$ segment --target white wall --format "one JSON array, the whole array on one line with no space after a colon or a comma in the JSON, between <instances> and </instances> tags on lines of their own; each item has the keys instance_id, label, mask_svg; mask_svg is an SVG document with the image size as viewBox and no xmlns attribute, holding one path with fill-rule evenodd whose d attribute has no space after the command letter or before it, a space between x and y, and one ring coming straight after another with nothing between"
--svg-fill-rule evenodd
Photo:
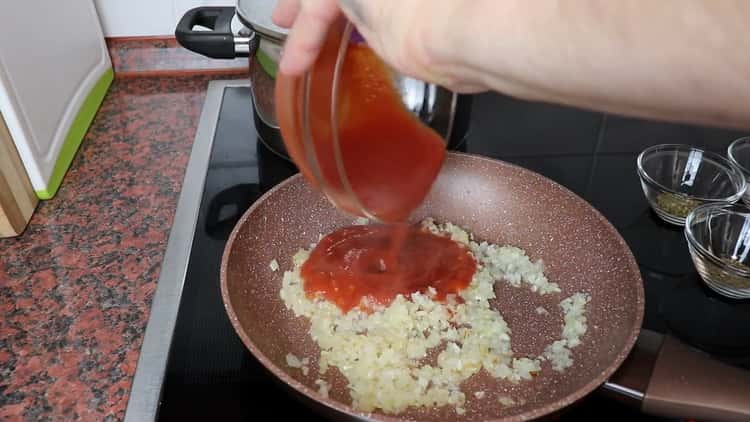
<instances>
[{"instance_id":1,"label":"white wall","mask_svg":"<svg viewBox=\"0 0 750 422\"><path fill-rule=\"evenodd\" d=\"M236 4L236 0L95 0L96 5L102 24L105 36L112 37L161 35L172 35L179 20L186 11L193 7L206 5L225 6L232 6Z\"/></svg>"}]
</instances>

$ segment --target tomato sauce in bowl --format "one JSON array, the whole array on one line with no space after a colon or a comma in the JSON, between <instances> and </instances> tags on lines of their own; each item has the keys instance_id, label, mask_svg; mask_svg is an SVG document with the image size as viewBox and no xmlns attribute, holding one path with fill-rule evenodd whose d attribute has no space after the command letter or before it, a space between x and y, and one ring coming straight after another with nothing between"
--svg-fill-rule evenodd
<instances>
[{"instance_id":1,"label":"tomato sauce in bowl","mask_svg":"<svg viewBox=\"0 0 750 422\"><path fill-rule=\"evenodd\" d=\"M291 157L307 180L322 190L334 205L350 213L385 222L403 221L426 197L445 159L445 143L441 137L407 109L395 84L393 72L365 43L353 41L342 43L342 37L347 36L342 26L335 26L329 33L321 53L314 66L306 76L292 78L282 74L277 76L276 93L277 115L283 139Z\"/></svg>"}]
</instances>

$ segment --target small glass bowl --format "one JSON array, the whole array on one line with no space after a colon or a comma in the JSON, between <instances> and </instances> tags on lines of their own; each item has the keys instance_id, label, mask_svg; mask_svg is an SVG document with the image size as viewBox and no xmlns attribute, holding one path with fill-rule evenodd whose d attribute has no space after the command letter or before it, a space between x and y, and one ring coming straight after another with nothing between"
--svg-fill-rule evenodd
<instances>
[{"instance_id":1,"label":"small glass bowl","mask_svg":"<svg viewBox=\"0 0 750 422\"><path fill-rule=\"evenodd\" d=\"M728 156L730 160L740 168L747 182L750 182L750 137L744 137L736 140L728 147ZM745 192L742 198L743 202L750 205L750 189Z\"/></svg>"},{"instance_id":2,"label":"small glass bowl","mask_svg":"<svg viewBox=\"0 0 750 422\"><path fill-rule=\"evenodd\" d=\"M285 146L292 159L307 180L322 191L332 204L344 211L379 222L403 221L426 197L441 168L448 143L452 137L459 103L458 94L440 86L411 78L395 71L373 53L351 23L341 19L330 28L315 64L303 77L289 77L279 72L276 79L275 97L276 113ZM397 109L406 113L406 119L394 120L392 111ZM402 130L415 124L410 135Z\"/></svg>"},{"instance_id":3,"label":"small glass bowl","mask_svg":"<svg viewBox=\"0 0 750 422\"><path fill-rule=\"evenodd\" d=\"M697 207L686 217L685 234L693 262L698 272L708 287L720 294L735 299L750 299L750 209L747 205L741 204L708 204Z\"/></svg>"},{"instance_id":4,"label":"small glass bowl","mask_svg":"<svg viewBox=\"0 0 750 422\"><path fill-rule=\"evenodd\" d=\"M645 196L657 215L667 222L678 225L684 225L686 216L697 206L709 203L733 203L740 199L746 190L746 181L740 168L735 164L718 154L679 144L664 144L647 148L637 157L637 169Z\"/></svg>"}]
</instances>

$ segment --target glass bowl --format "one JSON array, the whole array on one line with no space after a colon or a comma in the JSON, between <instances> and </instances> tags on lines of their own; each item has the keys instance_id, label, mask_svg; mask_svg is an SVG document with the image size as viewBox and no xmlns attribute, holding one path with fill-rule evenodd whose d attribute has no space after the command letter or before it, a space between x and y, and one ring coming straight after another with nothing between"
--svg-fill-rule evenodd
<instances>
[{"instance_id":1,"label":"glass bowl","mask_svg":"<svg viewBox=\"0 0 750 422\"><path fill-rule=\"evenodd\" d=\"M421 203L428 193L442 165L447 144L453 131L458 95L444 88L399 74L377 57L350 23L342 21L330 28L320 54L312 68L303 77L291 78L279 73L276 82L276 112L284 143L292 159L309 182L324 193L335 206L352 214L384 222L402 221Z\"/></svg>"},{"instance_id":2,"label":"glass bowl","mask_svg":"<svg viewBox=\"0 0 750 422\"><path fill-rule=\"evenodd\" d=\"M730 160L740 168L747 182L750 181L750 137L744 137L736 140L728 147L728 156ZM750 190L746 190L746 191L742 198L743 202L750 205Z\"/></svg>"},{"instance_id":3,"label":"glass bowl","mask_svg":"<svg viewBox=\"0 0 750 422\"><path fill-rule=\"evenodd\" d=\"M747 205L741 204L706 204L693 209L686 219L685 232L691 257L698 272L708 287L720 294L735 299L743 299L750 298L750 209Z\"/></svg>"},{"instance_id":4,"label":"glass bowl","mask_svg":"<svg viewBox=\"0 0 750 422\"><path fill-rule=\"evenodd\" d=\"M684 225L686 216L697 206L710 203L733 203L740 199L746 190L746 180L738 166L720 155L715 153L698 149L687 145L671 144L664 144L647 148L637 157L637 169L645 196L653 209L663 220L676 225Z\"/></svg>"}]
</instances>

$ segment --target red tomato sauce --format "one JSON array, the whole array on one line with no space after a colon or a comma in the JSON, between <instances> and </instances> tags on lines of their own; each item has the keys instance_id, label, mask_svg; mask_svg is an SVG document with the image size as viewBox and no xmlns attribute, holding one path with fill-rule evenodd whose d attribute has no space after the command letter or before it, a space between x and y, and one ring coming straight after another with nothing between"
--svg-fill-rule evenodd
<instances>
[{"instance_id":1,"label":"red tomato sauce","mask_svg":"<svg viewBox=\"0 0 750 422\"><path fill-rule=\"evenodd\" d=\"M334 303L345 313L358 306L365 311L372 311L369 306L361 306L365 297L368 304L388 306L398 294L408 297L413 292L427 293L429 286L436 290L435 300L444 301L449 294L456 294L469 285L476 270L476 262L467 248L447 238L433 234L418 227L401 225L371 225L347 227L336 231L323 238L313 250L301 270L305 293L310 299L320 295L327 300Z\"/></svg>"}]
</instances>

